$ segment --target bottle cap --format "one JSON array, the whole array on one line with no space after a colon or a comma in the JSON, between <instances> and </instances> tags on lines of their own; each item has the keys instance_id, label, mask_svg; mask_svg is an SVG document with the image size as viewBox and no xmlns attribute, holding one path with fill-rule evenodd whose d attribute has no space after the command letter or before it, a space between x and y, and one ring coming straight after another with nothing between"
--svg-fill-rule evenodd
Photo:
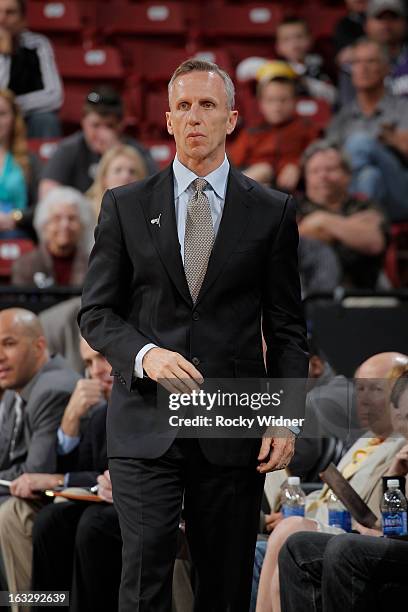
<instances>
[{"instance_id":1,"label":"bottle cap","mask_svg":"<svg viewBox=\"0 0 408 612\"><path fill-rule=\"evenodd\" d=\"M299 486L300 484L300 478L296 476L290 476L292 477L288 477L288 484L292 486ZM397 482L399 485L398 481Z\"/></svg>"},{"instance_id":2,"label":"bottle cap","mask_svg":"<svg viewBox=\"0 0 408 612\"><path fill-rule=\"evenodd\" d=\"M399 488L399 480L397 479L388 479L387 482L387 487L390 488Z\"/></svg>"}]
</instances>

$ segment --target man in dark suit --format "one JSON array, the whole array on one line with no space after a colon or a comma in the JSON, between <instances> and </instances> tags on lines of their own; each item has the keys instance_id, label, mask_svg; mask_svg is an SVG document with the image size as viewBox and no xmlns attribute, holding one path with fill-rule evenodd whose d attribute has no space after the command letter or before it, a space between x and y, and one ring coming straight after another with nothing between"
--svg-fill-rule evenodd
<instances>
[{"instance_id":1,"label":"man in dark suit","mask_svg":"<svg viewBox=\"0 0 408 612\"><path fill-rule=\"evenodd\" d=\"M293 199L286 195L266 189L231 168L225 154L225 137L235 129L234 88L228 75L212 63L189 59L176 70L169 84L170 110L167 114L167 128L176 140L177 155L171 167L144 181L105 193L85 284L79 322L85 340L111 362L115 378L108 410L108 452L114 502L118 512L123 540L123 564L119 611L168 612L171 608L171 580L177 542L177 530L184 495L186 531L197 576L195 610L202 612L238 612L248 610L253 558L265 472L287 465L293 452L294 435L287 431L262 440L250 439L184 439L158 434L157 380L169 390L181 392L197 389L204 379L258 377L266 376L262 350L261 325L268 350L266 360L267 374L272 377L307 377L308 365L305 326L301 306L297 261L298 238ZM227 542L222 552L216 542Z\"/></svg>"}]
</instances>

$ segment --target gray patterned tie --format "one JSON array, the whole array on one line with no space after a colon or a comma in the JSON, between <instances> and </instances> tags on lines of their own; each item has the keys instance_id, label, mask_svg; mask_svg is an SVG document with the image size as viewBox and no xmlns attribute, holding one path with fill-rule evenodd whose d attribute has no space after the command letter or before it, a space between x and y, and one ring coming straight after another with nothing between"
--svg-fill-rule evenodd
<instances>
[{"instance_id":1,"label":"gray patterned tie","mask_svg":"<svg viewBox=\"0 0 408 612\"><path fill-rule=\"evenodd\" d=\"M186 277L192 299L195 303L204 279L214 241L214 230L212 220L209 200L203 191L207 185L207 181L198 177L192 184L196 191L188 203L185 231L184 256L184 265Z\"/></svg>"}]
</instances>

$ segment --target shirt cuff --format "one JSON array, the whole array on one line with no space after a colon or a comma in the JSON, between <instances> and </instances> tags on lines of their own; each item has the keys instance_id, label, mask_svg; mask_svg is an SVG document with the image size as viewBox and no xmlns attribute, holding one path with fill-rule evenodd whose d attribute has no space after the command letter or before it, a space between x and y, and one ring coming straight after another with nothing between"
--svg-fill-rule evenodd
<instances>
[{"instance_id":1,"label":"shirt cuff","mask_svg":"<svg viewBox=\"0 0 408 612\"><path fill-rule=\"evenodd\" d=\"M58 441L57 452L60 455L64 455L68 454L78 446L80 442L80 436L70 436L64 433L60 427L57 432L57 437Z\"/></svg>"},{"instance_id":2,"label":"shirt cuff","mask_svg":"<svg viewBox=\"0 0 408 612\"><path fill-rule=\"evenodd\" d=\"M143 366L142 364L144 355L151 349L153 348L157 348L157 344L149 343L144 346L140 350L137 355L135 361L134 373L137 378L142 378L144 377L143 370Z\"/></svg>"},{"instance_id":3,"label":"shirt cuff","mask_svg":"<svg viewBox=\"0 0 408 612\"><path fill-rule=\"evenodd\" d=\"M299 427L295 426L287 426L289 427L285 427L289 430L297 437L298 437L301 432L301 429Z\"/></svg>"},{"instance_id":4,"label":"shirt cuff","mask_svg":"<svg viewBox=\"0 0 408 612\"><path fill-rule=\"evenodd\" d=\"M69 487L69 483L70 473L66 473L64 476L64 486L65 488Z\"/></svg>"}]
</instances>

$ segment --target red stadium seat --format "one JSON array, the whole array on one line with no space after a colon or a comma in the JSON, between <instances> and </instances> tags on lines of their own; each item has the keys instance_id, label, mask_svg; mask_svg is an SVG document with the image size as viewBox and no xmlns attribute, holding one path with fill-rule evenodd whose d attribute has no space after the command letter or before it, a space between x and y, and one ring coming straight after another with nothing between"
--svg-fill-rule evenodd
<instances>
[{"instance_id":1,"label":"red stadium seat","mask_svg":"<svg viewBox=\"0 0 408 612\"><path fill-rule=\"evenodd\" d=\"M123 79L124 75L124 70L121 57L119 51L114 47L103 45L97 48L85 49L79 47L65 46L55 46L55 53L58 66L61 76L65 79L80 79L105 81L115 79Z\"/></svg>"},{"instance_id":2,"label":"red stadium seat","mask_svg":"<svg viewBox=\"0 0 408 612\"><path fill-rule=\"evenodd\" d=\"M325 100L305 97L298 101L296 110L298 115L311 118L314 124L318 126L319 129L323 130L329 123L332 113L330 106Z\"/></svg>"},{"instance_id":3,"label":"red stadium seat","mask_svg":"<svg viewBox=\"0 0 408 612\"><path fill-rule=\"evenodd\" d=\"M186 30L184 7L182 2L169 2L160 0L155 2L146 2L139 4L124 4L120 6L120 10L107 10L100 14L98 18L98 25L103 28L106 34L139 34L141 35L184 34Z\"/></svg>"},{"instance_id":4,"label":"red stadium seat","mask_svg":"<svg viewBox=\"0 0 408 612\"><path fill-rule=\"evenodd\" d=\"M314 38L332 38L334 33L337 22L346 15L347 11L345 4L344 6L331 7L321 6L309 7L305 6L300 9L300 14L307 22ZM316 10L312 10L313 7Z\"/></svg>"},{"instance_id":5,"label":"red stadium seat","mask_svg":"<svg viewBox=\"0 0 408 612\"><path fill-rule=\"evenodd\" d=\"M391 225L391 239L386 253L385 262L385 271L394 288L408 287L408 222L397 223Z\"/></svg>"},{"instance_id":6,"label":"red stadium seat","mask_svg":"<svg viewBox=\"0 0 408 612\"><path fill-rule=\"evenodd\" d=\"M83 21L80 3L74 0L58 0L43 2L36 0L31 0L27 4L27 19L29 29L45 33L66 32L81 32L83 25Z\"/></svg>"},{"instance_id":7,"label":"red stadium seat","mask_svg":"<svg viewBox=\"0 0 408 612\"><path fill-rule=\"evenodd\" d=\"M265 37L269 38L273 36L277 25L282 19L286 10L279 4L272 4L268 2L261 2L257 4L235 5L228 5L213 7L209 6L205 6L204 11L207 13L203 20L205 27L205 34L212 37Z\"/></svg>"},{"instance_id":8,"label":"red stadium seat","mask_svg":"<svg viewBox=\"0 0 408 612\"><path fill-rule=\"evenodd\" d=\"M0 239L0 275L2 282L9 279L11 277L12 263L22 255L33 250L35 246L34 242L28 239Z\"/></svg>"},{"instance_id":9,"label":"red stadium seat","mask_svg":"<svg viewBox=\"0 0 408 612\"><path fill-rule=\"evenodd\" d=\"M59 139L53 139L46 138L42 139L32 139L28 140L28 145L31 152L36 154L43 162L48 161L55 151L58 145Z\"/></svg>"},{"instance_id":10,"label":"red stadium seat","mask_svg":"<svg viewBox=\"0 0 408 612\"><path fill-rule=\"evenodd\" d=\"M174 158L175 154L175 144L173 140L147 140L149 141L144 141L144 145L148 148L153 158L161 170L170 164Z\"/></svg>"},{"instance_id":11,"label":"red stadium seat","mask_svg":"<svg viewBox=\"0 0 408 612\"><path fill-rule=\"evenodd\" d=\"M166 119L165 113L169 110L167 90L165 87L164 89L156 92L148 92L145 99L145 114L143 124L143 133L145 137L161 138L167 136Z\"/></svg>"}]
</instances>

